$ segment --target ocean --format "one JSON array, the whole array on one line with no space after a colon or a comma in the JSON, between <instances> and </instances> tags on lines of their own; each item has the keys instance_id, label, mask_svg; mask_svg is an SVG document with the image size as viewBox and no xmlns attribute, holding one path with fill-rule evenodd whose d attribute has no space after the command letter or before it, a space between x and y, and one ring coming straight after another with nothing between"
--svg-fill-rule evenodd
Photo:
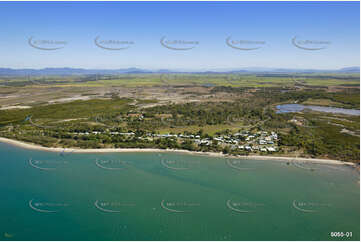
<instances>
[{"instance_id":1,"label":"ocean","mask_svg":"<svg viewBox=\"0 0 361 242\"><path fill-rule=\"evenodd\" d=\"M83 154L68 152L57 153L24 149L0 142L0 240L360 240L360 198L359 175L355 169L347 166L264 160L232 159L170 152L166 153L111 153ZM334 232L343 232L343 237L334 237Z\"/></svg>"}]
</instances>

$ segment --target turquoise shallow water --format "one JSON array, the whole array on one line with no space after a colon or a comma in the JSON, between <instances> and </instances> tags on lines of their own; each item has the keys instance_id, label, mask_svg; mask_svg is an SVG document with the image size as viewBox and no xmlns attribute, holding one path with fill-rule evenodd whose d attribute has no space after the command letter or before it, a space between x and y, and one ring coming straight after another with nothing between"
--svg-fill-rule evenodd
<instances>
[{"instance_id":1,"label":"turquoise shallow water","mask_svg":"<svg viewBox=\"0 0 361 242\"><path fill-rule=\"evenodd\" d=\"M337 240L360 240L360 201L359 174L353 169L341 166L296 164L276 161L241 160L172 153L122 153L92 154L56 153L27 150L0 143L0 240ZM332 238L330 232L352 232L352 237Z\"/></svg>"}]
</instances>

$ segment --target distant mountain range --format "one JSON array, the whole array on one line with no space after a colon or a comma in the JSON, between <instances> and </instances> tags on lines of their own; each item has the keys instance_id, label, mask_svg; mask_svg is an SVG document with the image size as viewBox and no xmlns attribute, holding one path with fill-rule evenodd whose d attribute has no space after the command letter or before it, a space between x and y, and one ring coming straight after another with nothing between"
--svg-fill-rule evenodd
<instances>
[{"instance_id":1,"label":"distant mountain range","mask_svg":"<svg viewBox=\"0 0 361 242\"><path fill-rule=\"evenodd\" d=\"M360 67L348 67L340 69L329 70L309 69L298 69L276 68L268 68L251 67L242 69L238 70L218 71L180 71L164 69L156 70L149 70L136 68L114 69L93 69L71 68L55 68L33 69L22 69L0 68L0 76L26 76L30 75L39 76L49 76L56 75L60 76L75 75L97 75L95 74L104 75L127 74L152 73L190 73L201 74L224 73L245 73L243 74L252 73L360 73Z\"/></svg>"},{"instance_id":2,"label":"distant mountain range","mask_svg":"<svg viewBox=\"0 0 361 242\"><path fill-rule=\"evenodd\" d=\"M113 75L113 74L136 73L151 73L153 72L136 68L118 69L92 69L70 68L55 68L33 69L18 69L4 68L0 68L0 76L18 76L37 75L35 76L44 75L57 75L61 76L68 75L85 75L106 74Z\"/></svg>"}]
</instances>

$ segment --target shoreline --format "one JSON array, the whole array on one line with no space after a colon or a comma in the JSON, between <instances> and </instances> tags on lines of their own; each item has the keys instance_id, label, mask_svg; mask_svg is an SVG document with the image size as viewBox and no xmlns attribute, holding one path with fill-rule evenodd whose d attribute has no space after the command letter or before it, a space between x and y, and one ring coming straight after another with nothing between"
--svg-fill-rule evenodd
<instances>
[{"instance_id":1,"label":"shoreline","mask_svg":"<svg viewBox=\"0 0 361 242\"><path fill-rule=\"evenodd\" d=\"M39 145L11 139L0 137L0 142L8 144L27 149L52 152L64 152L66 151L74 153L109 153L144 152L163 152L161 153L172 152L185 153L195 155L203 155L217 157L225 157L242 159L265 160L292 161L297 161L310 162L322 164L341 165L347 165L351 166L356 167L358 164L350 162L345 162L338 160L311 158L293 157L271 156L250 155L248 156L234 156L226 154L213 152L201 152L185 150L168 149L146 148L111 148L91 149L69 148L52 148L46 147Z\"/></svg>"}]
</instances>

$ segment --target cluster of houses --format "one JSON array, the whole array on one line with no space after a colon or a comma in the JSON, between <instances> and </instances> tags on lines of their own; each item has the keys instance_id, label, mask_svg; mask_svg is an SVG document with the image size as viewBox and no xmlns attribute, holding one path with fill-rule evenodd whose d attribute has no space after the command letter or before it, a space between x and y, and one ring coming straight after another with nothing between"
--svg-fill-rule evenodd
<instances>
[{"instance_id":1,"label":"cluster of houses","mask_svg":"<svg viewBox=\"0 0 361 242\"><path fill-rule=\"evenodd\" d=\"M224 146L228 146L233 150L237 149L251 152L255 151L266 152L274 152L278 151L278 135L274 132L260 131L253 133L248 131L244 131L240 133L236 133L228 135L220 135L216 137L210 138L203 138L197 134L162 134L148 133L142 137L136 137L139 139L147 140L151 141L155 139L164 138L168 138L176 140L192 140L195 144L200 145L209 146L213 144ZM109 132L109 134L114 135L135 136L135 132ZM100 134L103 133L98 131L94 131L90 133L87 132L83 133L75 133L78 135Z\"/></svg>"},{"instance_id":2,"label":"cluster of houses","mask_svg":"<svg viewBox=\"0 0 361 242\"><path fill-rule=\"evenodd\" d=\"M250 133L249 131L245 131L241 133L236 133L231 136L224 136L213 138L222 143L231 144L231 149L237 149L244 150L252 152L252 151L271 152L276 152L278 149L278 137L277 133L273 132L268 133L267 131L261 131L254 133Z\"/></svg>"}]
</instances>

